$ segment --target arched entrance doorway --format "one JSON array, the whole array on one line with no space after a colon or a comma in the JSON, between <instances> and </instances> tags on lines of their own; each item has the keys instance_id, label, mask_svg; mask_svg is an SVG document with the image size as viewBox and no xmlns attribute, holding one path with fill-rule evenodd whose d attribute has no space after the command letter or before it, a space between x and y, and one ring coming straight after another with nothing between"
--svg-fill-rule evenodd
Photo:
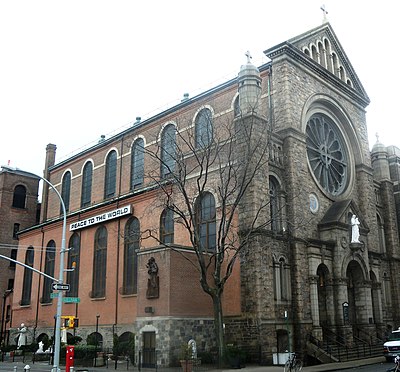
<instances>
[{"instance_id":1,"label":"arched entrance doorway","mask_svg":"<svg viewBox=\"0 0 400 372\"><path fill-rule=\"evenodd\" d=\"M328 324L328 295L328 274L329 276L328 268L322 264L318 266L317 272L318 280L317 286L318 298L319 322L322 327L329 325Z\"/></svg>"},{"instance_id":2,"label":"arched entrance doorway","mask_svg":"<svg viewBox=\"0 0 400 372\"><path fill-rule=\"evenodd\" d=\"M346 274L348 281L347 285L348 299L348 322L353 328L353 333L357 329L359 324L362 324L364 320L364 315L366 310L365 305L366 302L365 293L363 270L358 262L354 260L349 262L347 269Z\"/></svg>"}]
</instances>

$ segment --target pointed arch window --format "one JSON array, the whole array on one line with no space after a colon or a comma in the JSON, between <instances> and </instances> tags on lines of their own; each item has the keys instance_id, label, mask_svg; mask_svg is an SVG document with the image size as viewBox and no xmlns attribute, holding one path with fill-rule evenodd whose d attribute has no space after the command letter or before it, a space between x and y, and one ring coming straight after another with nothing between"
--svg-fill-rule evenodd
<instances>
[{"instance_id":1,"label":"pointed arch window","mask_svg":"<svg viewBox=\"0 0 400 372\"><path fill-rule=\"evenodd\" d=\"M106 279L107 250L107 244L108 236L107 229L103 226L98 228L95 234L94 247L93 273L92 284L92 289L91 298L100 298L105 297Z\"/></svg>"},{"instance_id":2,"label":"pointed arch window","mask_svg":"<svg viewBox=\"0 0 400 372\"><path fill-rule=\"evenodd\" d=\"M161 243L165 244L169 244L174 242L174 211L168 208L166 208L162 213L160 219L160 239Z\"/></svg>"},{"instance_id":3,"label":"pointed arch window","mask_svg":"<svg viewBox=\"0 0 400 372\"><path fill-rule=\"evenodd\" d=\"M161 177L164 178L173 173L175 167L176 159L176 127L172 124L168 124L164 129L161 136Z\"/></svg>"},{"instance_id":4,"label":"pointed arch window","mask_svg":"<svg viewBox=\"0 0 400 372\"><path fill-rule=\"evenodd\" d=\"M24 209L26 206L26 190L25 186L21 185L17 185L14 190L12 206L16 208Z\"/></svg>"},{"instance_id":5,"label":"pointed arch window","mask_svg":"<svg viewBox=\"0 0 400 372\"><path fill-rule=\"evenodd\" d=\"M137 253L140 248L140 224L138 218L132 217L134 218L129 219L125 227L124 246L124 266L123 289L123 294L128 295L137 293L137 280L138 270Z\"/></svg>"},{"instance_id":6,"label":"pointed arch window","mask_svg":"<svg viewBox=\"0 0 400 372\"><path fill-rule=\"evenodd\" d=\"M104 197L107 199L115 196L116 188L117 164L117 155L116 151L111 151L108 155L106 159L105 178L105 190Z\"/></svg>"},{"instance_id":7,"label":"pointed arch window","mask_svg":"<svg viewBox=\"0 0 400 372\"><path fill-rule=\"evenodd\" d=\"M61 196L63 200L65 207L66 212L68 212L69 211L70 203L71 180L71 174L69 171L65 173L63 177L62 184ZM64 213L63 212L63 209L61 203L60 204L60 214Z\"/></svg>"},{"instance_id":8,"label":"pointed arch window","mask_svg":"<svg viewBox=\"0 0 400 372\"><path fill-rule=\"evenodd\" d=\"M54 278L55 262L55 253L56 245L53 239L47 245L45 256L45 260L44 273ZM41 303L50 303L51 299L50 295L52 291L52 286L53 280L47 277L44 277Z\"/></svg>"},{"instance_id":9,"label":"pointed arch window","mask_svg":"<svg viewBox=\"0 0 400 372\"><path fill-rule=\"evenodd\" d=\"M212 141L213 135L213 120L212 113L210 109L205 108L200 111L196 117L195 124L195 140L196 148L203 148L209 146Z\"/></svg>"},{"instance_id":10,"label":"pointed arch window","mask_svg":"<svg viewBox=\"0 0 400 372\"><path fill-rule=\"evenodd\" d=\"M93 165L91 161L88 161L85 165L83 169L82 180L81 201L81 207L86 207L90 205L91 203L92 185L93 169Z\"/></svg>"},{"instance_id":11,"label":"pointed arch window","mask_svg":"<svg viewBox=\"0 0 400 372\"><path fill-rule=\"evenodd\" d=\"M71 237L69 242L68 261L68 268L75 266L75 270L67 272L67 281L70 285L70 291L66 292L66 297L78 297L79 281L80 259L80 236L75 232Z\"/></svg>"},{"instance_id":12,"label":"pointed arch window","mask_svg":"<svg viewBox=\"0 0 400 372\"><path fill-rule=\"evenodd\" d=\"M199 239L201 248L206 251L215 251L216 247L216 217L215 200L213 195L209 192L205 192L198 198L196 208L196 221L198 237Z\"/></svg>"},{"instance_id":13,"label":"pointed arch window","mask_svg":"<svg viewBox=\"0 0 400 372\"><path fill-rule=\"evenodd\" d=\"M20 304L23 306L30 305L31 301L32 279L32 277L33 271L25 267L24 272L22 291L22 294ZM34 250L32 246L27 249L25 257L25 264L30 267L33 267L34 263Z\"/></svg>"},{"instance_id":14,"label":"pointed arch window","mask_svg":"<svg viewBox=\"0 0 400 372\"><path fill-rule=\"evenodd\" d=\"M144 141L141 137L134 142L132 147L131 158L131 190L132 190L139 186L143 184L144 176Z\"/></svg>"}]
</instances>

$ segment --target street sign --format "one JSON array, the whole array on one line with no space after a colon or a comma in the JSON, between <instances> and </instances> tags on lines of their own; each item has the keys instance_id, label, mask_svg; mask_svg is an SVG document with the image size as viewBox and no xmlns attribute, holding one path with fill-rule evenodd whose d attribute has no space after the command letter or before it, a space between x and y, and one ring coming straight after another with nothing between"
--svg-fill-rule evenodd
<instances>
[{"instance_id":1,"label":"street sign","mask_svg":"<svg viewBox=\"0 0 400 372\"><path fill-rule=\"evenodd\" d=\"M59 292L52 292L54 293L50 293L50 297L51 299L58 298Z\"/></svg>"},{"instance_id":2,"label":"street sign","mask_svg":"<svg viewBox=\"0 0 400 372\"><path fill-rule=\"evenodd\" d=\"M69 291L70 289L70 285L66 283L52 283L52 289L55 290Z\"/></svg>"},{"instance_id":3,"label":"street sign","mask_svg":"<svg viewBox=\"0 0 400 372\"><path fill-rule=\"evenodd\" d=\"M63 297L63 302L66 303L80 303L80 298L78 297Z\"/></svg>"}]
</instances>

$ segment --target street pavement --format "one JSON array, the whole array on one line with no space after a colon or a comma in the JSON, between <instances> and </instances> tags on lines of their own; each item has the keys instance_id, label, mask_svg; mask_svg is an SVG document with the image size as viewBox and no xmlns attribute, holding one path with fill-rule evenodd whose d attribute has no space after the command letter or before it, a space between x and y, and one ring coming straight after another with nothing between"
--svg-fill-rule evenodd
<instances>
[{"instance_id":1,"label":"street pavement","mask_svg":"<svg viewBox=\"0 0 400 372\"><path fill-rule=\"evenodd\" d=\"M312 372L339 371L349 369L371 364L385 363L385 357L376 357L346 362L325 364L313 366L304 367L301 372ZM43 362L29 363L24 363L20 361L16 362L7 361L5 362L0 362L0 371L15 372L50 372L53 366ZM243 372L283 372L283 366L256 366L250 365L240 369ZM105 372L108 370L115 370L114 364L109 366L84 368L82 367L75 367L74 371L89 372ZM157 370L160 372L176 372L182 370L179 368L163 368ZM205 368L203 372L231 372L238 371L234 369L206 370ZM117 370L118 371L126 371L128 370L126 364L119 364ZM142 369L141 372L152 372L157 371L156 369ZM138 371L138 367L130 366L129 371ZM61 366L61 371L65 372L65 366ZM29 365L29 369L25 368Z\"/></svg>"}]
</instances>

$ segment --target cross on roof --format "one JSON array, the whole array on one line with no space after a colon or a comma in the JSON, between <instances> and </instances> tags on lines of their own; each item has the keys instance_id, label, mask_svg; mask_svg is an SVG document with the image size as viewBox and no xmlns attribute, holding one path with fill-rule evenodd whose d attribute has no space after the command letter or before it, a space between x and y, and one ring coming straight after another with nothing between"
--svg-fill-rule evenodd
<instances>
[{"instance_id":1,"label":"cross on roof","mask_svg":"<svg viewBox=\"0 0 400 372\"><path fill-rule=\"evenodd\" d=\"M322 10L323 14L323 23L326 23L327 21L327 16L328 12L325 7L325 5L323 5L319 8Z\"/></svg>"}]
</instances>

